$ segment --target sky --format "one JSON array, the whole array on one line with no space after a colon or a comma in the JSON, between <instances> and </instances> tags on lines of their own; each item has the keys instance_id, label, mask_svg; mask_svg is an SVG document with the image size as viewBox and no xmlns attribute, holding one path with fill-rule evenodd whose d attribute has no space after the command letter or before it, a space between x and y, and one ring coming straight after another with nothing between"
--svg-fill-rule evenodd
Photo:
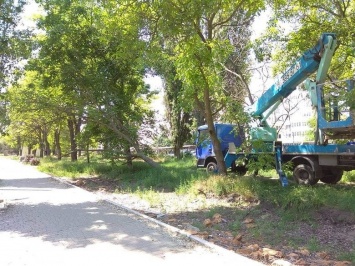
<instances>
[{"instance_id":1,"label":"sky","mask_svg":"<svg viewBox=\"0 0 355 266\"><path fill-rule=\"evenodd\" d=\"M28 0L29 4L26 5L22 16L23 22L23 27L30 28L34 29L36 26L35 22L33 20L33 16L41 13L41 9L39 7L34 1L30 0Z\"/></svg>"}]
</instances>

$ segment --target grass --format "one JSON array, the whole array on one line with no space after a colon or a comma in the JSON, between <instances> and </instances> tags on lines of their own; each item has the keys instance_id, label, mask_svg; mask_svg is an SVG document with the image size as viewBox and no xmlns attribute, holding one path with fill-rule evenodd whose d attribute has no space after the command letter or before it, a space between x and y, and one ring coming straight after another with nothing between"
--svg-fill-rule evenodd
<instances>
[{"instance_id":1,"label":"grass","mask_svg":"<svg viewBox=\"0 0 355 266\"><path fill-rule=\"evenodd\" d=\"M120 192L133 193L146 200L154 207L164 205L164 192L173 192L180 195L188 195L192 198L197 197L199 192L208 193L220 197L226 196L235 193L246 199L254 199L271 207L277 215L277 226L261 213L260 207L256 206L252 209L235 209L235 218L230 227L231 231L238 232L241 228L242 221L246 214L260 218L256 221L257 227L251 230L255 237L267 241L271 244L283 241L286 232L291 232L294 221L301 221L316 225L313 215L315 210L323 208L335 209L355 214L355 196L354 189L355 171L346 173L342 182L336 185L328 185L320 183L315 186L299 186L291 182L288 187L282 187L276 178L269 178L275 176L275 172L260 172L260 176L247 176L241 177L231 174L227 177L206 174L205 169L196 169L194 158L186 158L179 160L168 158L161 160L161 168L155 169L140 161L135 161L133 169L121 164L114 165L100 158L93 158L90 164L80 160L74 163L67 160L58 161L51 159L43 159L37 169L50 174L70 178L98 176L119 182ZM322 247L313 237L308 244L309 251L319 251ZM296 246L304 243L296 236L287 238L289 246ZM342 253L340 258L346 258L355 263L354 254ZM213 216L219 209L211 209L208 216Z\"/></svg>"},{"instance_id":2,"label":"grass","mask_svg":"<svg viewBox=\"0 0 355 266\"><path fill-rule=\"evenodd\" d=\"M247 198L255 198L270 203L278 208L289 212L302 213L307 213L311 211L325 206L355 213L355 200L354 185L342 183L335 185L327 185L319 183L315 186L298 186L292 183L287 188L282 188L277 179L262 177L271 173L262 173L262 176L247 176L239 177L231 174L227 177L216 175L207 175L203 169L196 169L194 158L186 158L182 160L178 160L171 158L167 158L161 162L162 167L158 169L151 168L143 162L139 161L134 162L134 166L132 169L124 165L113 165L108 161L95 157L89 165L85 160L74 162L65 159L61 161L45 158L38 167L39 170L59 177L76 178L83 177L98 176L120 182L120 186L124 192L136 192L140 194L156 192L175 192L179 194L186 194L195 195L199 191L203 191L218 196L223 196L233 193L237 193Z\"/></svg>"},{"instance_id":3,"label":"grass","mask_svg":"<svg viewBox=\"0 0 355 266\"><path fill-rule=\"evenodd\" d=\"M349 253L343 252L339 255L339 259L341 260L350 261L353 263L354 266L355 262L355 255L354 251L353 253Z\"/></svg>"}]
</instances>

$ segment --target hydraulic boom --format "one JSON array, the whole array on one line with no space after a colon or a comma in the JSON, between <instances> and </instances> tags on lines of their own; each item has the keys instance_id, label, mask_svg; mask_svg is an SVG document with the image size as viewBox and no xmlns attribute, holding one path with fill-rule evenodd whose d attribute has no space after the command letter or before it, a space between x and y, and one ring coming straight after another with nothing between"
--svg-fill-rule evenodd
<instances>
[{"instance_id":1,"label":"hydraulic boom","mask_svg":"<svg viewBox=\"0 0 355 266\"><path fill-rule=\"evenodd\" d=\"M320 180L328 184L334 184L340 181L344 171L355 170L355 147L354 142L350 141L346 144L328 143L327 139L350 139L355 137L355 110L348 106L346 101L341 98L337 98L340 94L336 95L340 86L333 90L334 86L325 83L332 58L337 47L337 39L334 33L324 33L314 47L304 52L269 89L265 91L249 110L252 117L258 120L258 127L251 127L248 135L252 142L247 151L243 150L244 129L231 124L215 124L215 130L220 141L226 167L237 173L242 175L246 173L251 162L260 160L262 154L275 155L275 167L279 176L282 186L288 186L288 179L282 169L282 164L289 163L292 168L294 180L299 184L314 185ZM277 140L277 130L267 124L267 118L274 112L281 102L293 92L306 79L305 86L310 94L311 104L316 111L315 143L283 143ZM218 167L214 152L214 148L211 141L202 137L208 133L208 126L200 126L198 130L198 137L202 142L197 144L196 154L198 167L205 167L210 171L217 171ZM351 91L355 86L355 80L347 80L346 91ZM309 76L316 72L315 81L309 80Z\"/></svg>"},{"instance_id":2,"label":"hydraulic boom","mask_svg":"<svg viewBox=\"0 0 355 266\"><path fill-rule=\"evenodd\" d=\"M281 103L283 99L289 96L296 88L300 84L313 73L318 70L317 76L319 81L325 80L326 74L329 68L331 59L336 48L336 36L332 33L324 33L316 45L304 53L266 92L262 94L260 98L253 104L251 111L253 117L260 119L260 126L265 125L266 119L272 112ZM273 109L266 115L264 113L271 108Z\"/></svg>"}]
</instances>

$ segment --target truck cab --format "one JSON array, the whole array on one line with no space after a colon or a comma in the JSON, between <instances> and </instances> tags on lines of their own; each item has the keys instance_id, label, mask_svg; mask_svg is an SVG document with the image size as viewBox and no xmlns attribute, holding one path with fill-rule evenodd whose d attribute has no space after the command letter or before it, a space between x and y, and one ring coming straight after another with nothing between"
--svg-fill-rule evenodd
<instances>
[{"instance_id":1,"label":"truck cab","mask_svg":"<svg viewBox=\"0 0 355 266\"><path fill-rule=\"evenodd\" d=\"M211 139L209 138L208 125L204 125L199 127L198 128L197 133L196 144L196 148L197 168L207 168L207 171L217 171L217 163ZM214 125L216 132L218 138L220 142L223 155L224 157L230 150L230 143L233 143L236 148L239 148L242 144L244 140L244 133L241 127L236 125L230 124L222 124L216 123ZM235 165L234 162L229 165L226 165L228 169L230 167L234 169Z\"/></svg>"}]
</instances>

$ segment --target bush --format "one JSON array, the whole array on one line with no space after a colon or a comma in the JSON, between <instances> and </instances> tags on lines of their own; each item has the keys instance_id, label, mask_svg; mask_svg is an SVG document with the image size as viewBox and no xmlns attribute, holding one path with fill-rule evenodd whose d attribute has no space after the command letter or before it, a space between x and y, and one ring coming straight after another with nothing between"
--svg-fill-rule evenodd
<instances>
[{"instance_id":1,"label":"bush","mask_svg":"<svg viewBox=\"0 0 355 266\"><path fill-rule=\"evenodd\" d=\"M342 178L342 182L355 182L355 170L351 171L345 171L343 176Z\"/></svg>"}]
</instances>

